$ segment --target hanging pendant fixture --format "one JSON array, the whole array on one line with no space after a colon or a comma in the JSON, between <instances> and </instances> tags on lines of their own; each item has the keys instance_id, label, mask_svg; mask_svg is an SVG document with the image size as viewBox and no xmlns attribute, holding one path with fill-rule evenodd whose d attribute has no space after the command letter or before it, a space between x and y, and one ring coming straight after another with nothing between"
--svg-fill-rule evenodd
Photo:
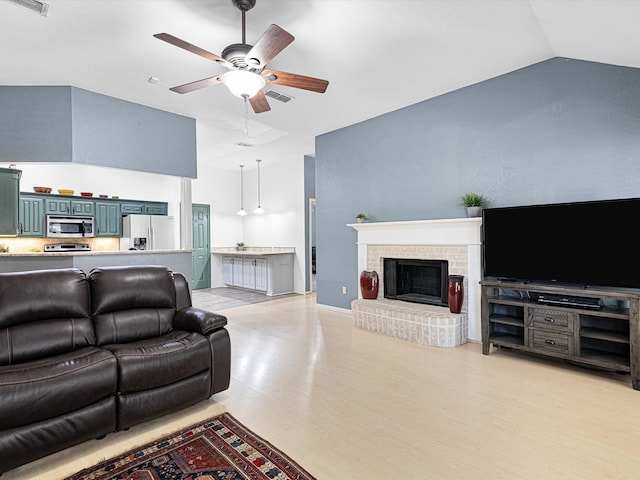
<instances>
[{"instance_id":1,"label":"hanging pendant fixture","mask_svg":"<svg viewBox=\"0 0 640 480\"><path fill-rule=\"evenodd\" d=\"M261 161L262 160L258 159L256 161L258 165L257 173L258 195L258 205L256 209L254 211L255 214L263 214L265 213L264 208L263 210L261 206L260 191L260 165Z\"/></svg>"},{"instance_id":2,"label":"hanging pendant fixture","mask_svg":"<svg viewBox=\"0 0 640 480\"><path fill-rule=\"evenodd\" d=\"M240 165L241 173L241 190L240 188L241 194L241 207L239 211L238 210L237 215L242 216L246 216L247 214L248 213L244 210L243 203L243 171L244 165Z\"/></svg>"}]
</instances>

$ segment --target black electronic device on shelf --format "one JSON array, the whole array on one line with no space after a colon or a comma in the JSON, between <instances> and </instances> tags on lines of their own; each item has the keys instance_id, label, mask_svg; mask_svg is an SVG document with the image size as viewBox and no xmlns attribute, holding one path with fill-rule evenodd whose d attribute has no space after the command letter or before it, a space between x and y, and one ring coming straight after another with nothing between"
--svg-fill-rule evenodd
<instances>
[{"instance_id":1,"label":"black electronic device on shelf","mask_svg":"<svg viewBox=\"0 0 640 480\"><path fill-rule=\"evenodd\" d=\"M529 296L540 304L589 309L598 310L602 307L603 303L601 299L580 296L545 293L529 292Z\"/></svg>"}]
</instances>

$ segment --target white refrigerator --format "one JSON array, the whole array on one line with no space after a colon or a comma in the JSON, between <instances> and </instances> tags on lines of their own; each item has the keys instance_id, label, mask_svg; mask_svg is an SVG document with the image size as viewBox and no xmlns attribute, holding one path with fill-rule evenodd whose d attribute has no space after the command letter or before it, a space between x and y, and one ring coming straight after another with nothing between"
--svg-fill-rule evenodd
<instances>
[{"instance_id":1,"label":"white refrigerator","mask_svg":"<svg viewBox=\"0 0 640 480\"><path fill-rule=\"evenodd\" d=\"M170 216L152 215L128 215L123 217L123 235L120 240L120 250L150 250L175 249L175 240L174 217Z\"/></svg>"}]
</instances>

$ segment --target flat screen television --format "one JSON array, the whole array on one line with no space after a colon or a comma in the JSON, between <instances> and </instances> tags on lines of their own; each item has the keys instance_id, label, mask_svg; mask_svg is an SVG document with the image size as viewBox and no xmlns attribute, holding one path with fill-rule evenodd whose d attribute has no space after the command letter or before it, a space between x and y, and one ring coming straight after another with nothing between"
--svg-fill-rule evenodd
<instances>
[{"instance_id":1,"label":"flat screen television","mask_svg":"<svg viewBox=\"0 0 640 480\"><path fill-rule=\"evenodd\" d=\"M507 279L526 282L552 282L589 287L605 286L612 287L640 288L640 242L634 232L636 224L640 219L640 198L566 203L483 209L482 252L483 274L485 278Z\"/></svg>"}]
</instances>

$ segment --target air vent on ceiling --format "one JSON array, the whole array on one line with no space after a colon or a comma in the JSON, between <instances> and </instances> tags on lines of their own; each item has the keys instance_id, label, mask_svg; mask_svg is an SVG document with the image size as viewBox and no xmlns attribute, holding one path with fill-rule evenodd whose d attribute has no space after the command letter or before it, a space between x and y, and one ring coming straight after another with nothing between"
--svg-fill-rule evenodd
<instances>
[{"instance_id":1,"label":"air vent on ceiling","mask_svg":"<svg viewBox=\"0 0 640 480\"><path fill-rule=\"evenodd\" d=\"M11 3L22 6L40 14L46 16L49 8L49 4L35 0L5 0Z\"/></svg>"},{"instance_id":2,"label":"air vent on ceiling","mask_svg":"<svg viewBox=\"0 0 640 480\"><path fill-rule=\"evenodd\" d=\"M294 97L293 97L279 93L273 90L266 90L265 93L266 96L274 99L284 103L288 103L289 101L293 100Z\"/></svg>"}]
</instances>

